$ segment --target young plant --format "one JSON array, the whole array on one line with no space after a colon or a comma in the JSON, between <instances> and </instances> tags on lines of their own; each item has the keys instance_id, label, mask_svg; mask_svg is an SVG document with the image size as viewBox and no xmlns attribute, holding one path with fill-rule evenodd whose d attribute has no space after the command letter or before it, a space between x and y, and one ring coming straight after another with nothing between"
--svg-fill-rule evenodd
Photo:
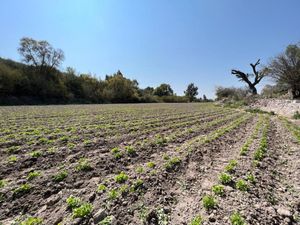
<instances>
[{"instance_id":1,"label":"young plant","mask_svg":"<svg viewBox=\"0 0 300 225\"><path fill-rule=\"evenodd\" d=\"M27 180L32 180L37 177L41 175L41 173L37 171L33 171L29 173L27 177Z\"/></svg>"},{"instance_id":2,"label":"young plant","mask_svg":"<svg viewBox=\"0 0 300 225\"><path fill-rule=\"evenodd\" d=\"M230 173L234 171L236 166L237 166L237 161L235 160L230 160L229 164L225 167L225 171L226 171Z\"/></svg>"},{"instance_id":3,"label":"young plant","mask_svg":"<svg viewBox=\"0 0 300 225\"><path fill-rule=\"evenodd\" d=\"M135 171L138 173L143 173L144 172L144 168L140 166L138 167L137 167Z\"/></svg>"},{"instance_id":4,"label":"young plant","mask_svg":"<svg viewBox=\"0 0 300 225\"><path fill-rule=\"evenodd\" d=\"M237 212L233 213L230 217L230 221L232 225L246 225L246 223L243 217Z\"/></svg>"},{"instance_id":5,"label":"young plant","mask_svg":"<svg viewBox=\"0 0 300 225\"><path fill-rule=\"evenodd\" d=\"M12 155L8 157L8 162L11 163L17 162L18 159L16 155Z\"/></svg>"},{"instance_id":6,"label":"young plant","mask_svg":"<svg viewBox=\"0 0 300 225\"><path fill-rule=\"evenodd\" d=\"M202 217L201 216L197 216L188 224L191 225L201 225L202 223Z\"/></svg>"},{"instance_id":7,"label":"young plant","mask_svg":"<svg viewBox=\"0 0 300 225\"><path fill-rule=\"evenodd\" d=\"M66 200L68 207L68 208L72 209L77 208L81 205L81 200L79 199L81 198L75 197L71 195L71 196L66 199Z\"/></svg>"},{"instance_id":8,"label":"young plant","mask_svg":"<svg viewBox=\"0 0 300 225\"><path fill-rule=\"evenodd\" d=\"M136 155L136 152L133 146L126 146L125 149L128 155L132 156Z\"/></svg>"},{"instance_id":9,"label":"young plant","mask_svg":"<svg viewBox=\"0 0 300 225\"><path fill-rule=\"evenodd\" d=\"M108 196L110 200L114 200L118 198L120 194L116 189L112 189L112 190L108 192Z\"/></svg>"},{"instance_id":10,"label":"young plant","mask_svg":"<svg viewBox=\"0 0 300 225\"><path fill-rule=\"evenodd\" d=\"M153 162L148 162L147 165L148 168L154 168L155 167L155 163Z\"/></svg>"},{"instance_id":11,"label":"young plant","mask_svg":"<svg viewBox=\"0 0 300 225\"><path fill-rule=\"evenodd\" d=\"M239 179L236 183L236 188L241 191L247 191L249 188L247 182L242 179Z\"/></svg>"},{"instance_id":12,"label":"young plant","mask_svg":"<svg viewBox=\"0 0 300 225\"><path fill-rule=\"evenodd\" d=\"M37 150L38 151L34 151L28 154L30 155L30 156L34 158L38 158L38 157L42 156L42 152Z\"/></svg>"},{"instance_id":13,"label":"young plant","mask_svg":"<svg viewBox=\"0 0 300 225\"><path fill-rule=\"evenodd\" d=\"M5 187L7 184L6 180L2 180L4 179L0 180L0 189Z\"/></svg>"},{"instance_id":14,"label":"young plant","mask_svg":"<svg viewBox=\"0 0 300 225\"><path fill-rule=\"evenodd\" d=\"M88 171L92 170L92 167L87 159L83 158L80 158L76 167L76 171Z\"/></svg>"},{"instance_id":15,"label":"young plant","mask_svg":"<svg viewBox=\"0 0 300 225\"><path fill-rule=\"evenodd\" d=\"M31 186L28 184L26 183L21 185L13 191L13 194L16 196L20 196L27 193L31 190Z\"/></svg>"},{"instance_id":16,"label":"young plant","mask_svg":"<svg viewBox=\"0 0 300 225\"><path fill-rule=\"evenodd\" d=\"M97 192L101 192L99 193L104 192L105 192L107 188L104 184L100 184L97 189Z\"/></svg>"},{"instance_id":17,"label":"young plant","mask_svg":"<svg viewBox=\"0 0 300 225\"><path fill-rule=\"evenodd\" d=\"M212 191L215 195L222 196L224 195L225 191L224 190L224 186L222 185L216 185L212 186Z\"/></svg>"},{"instance_id":18,"label":"young plant","mask_svg":"<svg viewBox=\"0 0 300 225\"><path fill-rule=\"evenodd\" d=\"M122 171L121 173L115 176L115 181L118 183L123 183L127 181L129 177L128 176L125 172Z\"/></svg>"},{"instance_id":19,"label":"young plant","mask_svg":"<svg viewBox=\"0 0 300 225\"><path fill-rule=\"evenodd\" d=\"M116 147L112 149L111 152L116 159L120 159L122 157L122 153L121 153L119 148L117 147Z\"/></svg>"},{"instance_id":20,"label":"young plant","mask_svg":"<svg viewBox=\"0 0 300 225\"><path fill-rule=\"evenodd\" d=\"M113 221L113 217L112 216L108 216L106 217L98 223L100 224L98 225L111 225Z\"/></svg>"},{"instance_id":21,"label":"young plant","mask_svg":"<svg viewBox=\"0 0 300 225\"><path fill-rule=\"evenodd\" d=\"M220 177L219 175L219 180L222 184L227 185L231 183L232 181L232 176L226 173L221 173Z\"/></svg>"},{"instance_id":22,"label":"young plant","mask_svg":"<svg viewBox=\"0 0 300 225\"><path fill-rule=\"evenodd\" d=\"M89 217L92 212L93 208L92 204L88 203L84 203L82 204L78 207L73 209L73 218L84 218Z\"/></svg>"},{"instance_id":23,"label":"young plant","mask_svg":"<svg viewBox=\"0 0 300 225\"><path fill-rule=\"evenodd\" d=\"M170 159L165 163L165 167L167 171L171 171L175 169L181 162L181 159L177 157L174 157Z\"/></svg>"},{"instance_id":24,"label":"young plant","mask_svg":"<svg viewBox=\"0 0 300 225\"><path fill-rule=\"evenodd\" d=\"M217 203L217 202L214 197L210 195L207 195L203 197L202 201L203 205L206 210L209 210L215 207L216 207Z\"/></svg>"},{"instance_id":25,"label":"young plant","mask_svg":"<svg viewBox=\"0 0 300 225\"><path fill-rule=\"evenodd\" d=\"M41 218L33 217L28 217L28 218L20 223L20 225L42 225L43 221Z\"/></svg>"},{"instance_id":26,"label":"young plant","mask_svg":"<svg viewBox=\"0 0 300 225\"><path fill-rule=\"evenodd\" d=\"M68 172L65 170L58 172L57 174L52 177L53 181L57 182L61 182L62 181L68 176Z\"/></svg>"},{"instance_id":27,"label":"young plant","mask_svg":"<svg viewBox=\"0 0 300 225\"><path fill-rule=\"evenodd\" d=\"M254 175L251 173L249 173L246 178L249 182L254 183L252 184L256 183L256 179Z\"/></svg>"}]
</instances>

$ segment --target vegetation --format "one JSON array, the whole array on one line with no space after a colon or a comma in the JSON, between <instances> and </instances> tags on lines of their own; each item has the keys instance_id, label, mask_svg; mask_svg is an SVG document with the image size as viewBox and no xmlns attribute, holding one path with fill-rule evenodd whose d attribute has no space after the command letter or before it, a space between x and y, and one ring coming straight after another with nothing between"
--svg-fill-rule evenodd
<instances>
[{"instance_id":1,"label":"vegetation","mask_svg":"<svg viewBox=\"0 0 300 225\"><path fill-rule=\"evenodd\" d=\"M188 224L191 225L201 225L202 223L202 217L201 216L197 216Z\"/></svg>"},{"instance_id":2,"label":"vegetation","mask_svg":"<svg viewBox=\"0 0 300 225\"><path fill-rule=\"evenodd\" d=\"M203 197L202 202L205 209L208 210L213 209L215 206L216 208L217 202L214 197L210 195L207 195Z\"/></svg>"},{"instance_id":3,"label":"vegetation","mask_svg":"<svg viewBox=\"0 0 300 225\"><path fill-rule=\"evenodd\" d=\"M88 203L84 203L80 205L80 206L73 209L73 218L83 218L88 217L91 213L93 209L93 208L92 204Z\"/></svg>"},{"instance_id":4,"label":"vegetation","mask_svg":"<svg viewBox=\"0 0 300 225\"><path fill-rule=\"evenodd\" d=\"M215 195L222 196L223 196L225 192L224 191L224 186L222 185L216 185L212 186L212 191Z\"/></svg>"},{"instance_id":5,"label":"vegetation","mask_svg":"<svg viewBox=\"0 0 300 225\"><path fill-rule=\"evenodd\" d=\"M62 170L64 171L61 171L55 175L54 175L52 179L53 179L53 181L57 182L61 182L62 181L68 176L68 172L66 170Z\"/></svg>"},{"instance_id":6,"label":"vegetation","mask_svg":"<svg viewBox=\"0 0 300 225\"><path fill-rule=\"evenodd\" d=\"M121 171L123 172L119 172L121 173L115 176L115 181L118 183L123 183L128 180L129 177L128 176L125 172Z\"/></svg>"},{"instance_id":7,"label":"vegetation","mask_svg":"<svg viewBox=\"0 0 300 225\"><path fill-rule=\"evenodd\" d=\"M230 184L232 181L232 176L226 173L221 173L221 175L219 177L220 182L225 185Z\"/></svg>"},{"instance_id":8,"label":"vegetation","mask_svg":"<svg viewBox=\"0 0 300 225\"><path fill-rule=\"evenodd\" d=\"M186 97L188 98L190 102L193 102L196 98L196 97L198 94L198 87L195 86L194 83L192 83L188 85L186 91L184 92Z\"/></svg>"},{"instance_id":9,"label":"vegetation","mask_svg":"<svg viewBox=\"0 0 300 225\"><path fill-rule=\"evenodd\" d=\"M246 223L242 216L237 212L233 213L230 217L230 221L232 225L246 225Z\"/></svg>"}]
</instances>

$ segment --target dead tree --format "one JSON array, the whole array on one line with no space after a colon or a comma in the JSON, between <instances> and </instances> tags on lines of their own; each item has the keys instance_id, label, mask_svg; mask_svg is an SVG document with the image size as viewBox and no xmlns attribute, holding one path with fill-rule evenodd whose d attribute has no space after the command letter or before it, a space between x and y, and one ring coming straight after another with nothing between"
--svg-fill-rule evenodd
<instances>
[{"instance_id":1,"label":"dead tree","mask_svg":"<svg viewBox=\"0 0 300 225\"><path fill-rule=\"evenodd\" d=\"M231 74L236 76L240 81L244 81L248 86L252 94L255 95L257 94L257 90L255 86L262 80L262 78L266 76L266 71L264 70L259 71L255 68L260 64L260 60L259 58L255 64L250 63L251 68L252 66L253 74L245 73L241 71L233 69L231 72ZM248 79L251 77L253 77L254 75L254 81L252 82Z\"/></svg>"}]
</instances>

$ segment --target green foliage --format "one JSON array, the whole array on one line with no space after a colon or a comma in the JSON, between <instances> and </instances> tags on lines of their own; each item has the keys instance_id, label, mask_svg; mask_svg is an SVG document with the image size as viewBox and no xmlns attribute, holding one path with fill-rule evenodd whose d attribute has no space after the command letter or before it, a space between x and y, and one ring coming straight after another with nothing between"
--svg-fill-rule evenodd
<instances>
[{"instance_id":1,"label":"green foliage","mask_svg":"<svg viewBox=\"0 0 300 225\"><path fill-rule=\"evenodd\" d=\"M256 183L256 179L254 175L251 173L247 174L247 175L246 179L250 182L252 183Z\"/></svg>"},{"instance_id":2,"label":"green foliage","mask_svg":"<svg viewBox=\"0 0 300 225\"><path fill-rule=\"evenodd\" d=\"M202 217L201 216L197 216L188 224L191 225L201 225L202 223Z\"/></svg>"},{"instance_id":3,"label":"green foliage","mask_svg":"<svg viewBox=\"0 0 300 225\"><path fill-rule=\"evenodd\" d=\"M8 157L8 162L13 163L18 161L18 159L16 155L12 155Z\"/></svg>"},{"instance_id":4,"label":"green foliage","mask_svg":"<svg viewBox=\"0 0 300 225\"><path fill-rule=\"evenodd\" d=\"M300 115L299 111L296 111L293 116L293 119L298 119L296 120L300 119Z\"/></svg>"},{"instance_id":5,"label":"green foliage","mask_svg":"<svg viewBox=\"0 0 300 225\"><path fill-rule=\"evenodd\" d=\"M0 180L0 189L5 187L7 184L6 180L2 180L4 179Z\"/></svg>"},{"instance_id":6,"label":"green foliage","mask_svg":"<svg viewBox=\"0 0 300 225\"><path fill-rule=\"evenodd\" d=\"M212 186L212 192L217 195L219 196L223 196L225 192L224 191L224 186L222 185L216 185Z\"/></svg>"},{"instance_id":7,"label":"green foliage","mask_svg":"<svg viewBox=\"0 0 300 225\"><path fill-rule=\"evenodd\" d=\"M92 170L92 167L89 162L86 158L80 158L75 169L77 170L75 171L88 171Z\"/></svg>"},{"instance_id":8,"label":"green foliage","mask_svg":"<svg viewBox=\"0 0 300 225\"><path fill-rule=\"evenodd\" d=\"M230 160L229 164L225 167L225 171L229 172L233 172L234 171L236 166L237 166L237 161L235 160Z\"/></svg>"},{"instance_id":9,"label":"green foliage","mask_svg":"<svg viewBox=\"0 0 300 225\"><path fill-rule=\"evenodd\" d=\"M82 204L78 207L73 209L73 215L72 213L73 218L85 218L89 216L92 212L93 208L92 204L88 203L84 203Z\"/></svg>"},{"instance_id":10,"label":"green foliage","mask_svg":"<svg viewBox=\"0 0 300 225\"><path fill-rule=\"evenodd\" d=\"M236 183L236 188L241 191L246 191L250 188L249 187L246 181L242 179L239 179Z\"/></svg>"},{"instance_id":11,"label":"green foliage","mask_svg":"<svg viewBox=\"0 0 300 225\"><path fill-rule=\"evenodd\" d=\"M214 197L210 195L207 195L203 197L202 201L203 205L206 210L209 210L215 207L216 207L217 203L217 202Z\"/></svg>"},{"instance_id":12,"label":"green foliage","mask_svg":"<svg viewBox=\"0 0 300 225\"><path fill-rule=\"evenodd\" d=\"M191 102L195 100L197 95L198 95L198 87L195 86L194 83L190 83L187 87L186 91L184 91L186 98L187 96L190 102Z\"/></svg>"},{"instance_id":13,"label":"green foliage","mask_svg":"<svg viewBox=\"0 0 300 225\"><path fill-rule=\"evenodd\" d=\"M119 148L117 147L116 147L111 150L111 151L113 155L116 159L120 159L122 156L122 154Z\"/></svg>"},{"instance_id":14,"label":"green foliage","mask_svg":"<svg viewBox=\"0 0 300 225\"><path fill-rule=\"evenodd\" d=\"M118 198L120 194L116 189L112 189L112 190L108 192L108 196L110 200L114 200Z\"/></svg>"},{"instance_id":15,"label":"green foliage","mask_svg":"<svg viewBox=\"0 0 300 225\"><path fill-rule=\"evenodd\" d=\"M232 181L232 176L226 173L221 173L219 177L219 181L223 184L226 185L231 183Z\"/></svg>"},{"instance_id":16,"label":"green foliage","mask_svg":"<svg viewBox=\"0 0 300 225\"><path fill-rule=\"evenodd\" d=\"M32 180L37 177L41 175L41 173L37 171L33 171L29 173L27 177L28 180Z\"/></svg>"},{"instance_id":17,"label":"green foliage","mask_svg":"<svg viewBox=\"0 0 300 225\"><path fill-rule=\"evenodd\" d=\"M100 224L98 225L111 225L113 221L113 217L112 216L108 216L106 217L98 223Z\"/></svg>"},{"instance_id":18,"label":"green foliage","mask_svg":"<svg viewBox=\"0 0 300 225\"><path fill-rule=\"evenodd\" d=\"M134 156L136 153L136 152L133 146L126 146L125 149L128 155Z\"/></svg>"},{"instance_id":19,"label":"green foliage","mask_svg":"<svg viewBox=\"0 0 300 225\"><path fill-rule=\"evenodd\" d=\"M161 96L170 96L174 94L174 93L170 85L168 84L162 83L164 84L162 84L154 90L154 95Z\"/></svg>"},{"instance_id":20,"label":"green foliage","mask_svg":"<svg viewBox=\"0 0 300 225\"><path fill-rule=\"evenodd\" d=\"M73 209L79 207L81 205L81 201L80 198L76 197L75 197L71 195L72 196L69 196L66 200L67 204L70 209Z\"/></svg>"},{"instance_id":21,"label":"green foliage","mask_svg":"<svg viewBox=\"0 0 300 225\"><path fill-rule=\"evenodd\" d=\"M34 151L28 154L30 155L30 156L34 158L38 158L38 157L42 156L42 152L37 150L38 151Z\"/></svg>"},{"instance_id":22,"label":"green foliage","mask_svg":"<svg viewBox=\"0 0 300 225\"><path fill-rule=\"evenodd\" d=\"M230 221L232 225L246 225L246 223L242 216L237 212L233 213L230 217Z\"/></svg>"},{"instance_id":23,"label":"green foliage","mask_svg":"<svg viewBox=\"0 0 300 225\"><path fill-rule=\"evenodd\" d=\"M155 166L155 163L153 162L148 162L147 165L147 167L152 168L156 167Z\"/></svg>"},{"instance_id":24,"label":"green foliage","mask_svg":"<svg viewBox=\"0 0 300 225\"><path fill-rule=\"evenodd\" d=\"M106 191L107 188L106 185L102 184L100 184L97 189L97 192L102 192Z\"/></svg>"},{"instance_id":25,"label":"green foliage","mask_svg":"<svg viewBox=\"0 0 300 225\"><path fill-rule=\"evenodd\" d=\"M127 181L129 177L128 176L125 172L121 171L123 172L119 172L121 173L115 176L115 181L118 183L123 183Z\"/></svg>"},{"instance_id":26,"label":"green foliage","mask_svg":"<svg viewBox=\"0 0 300 225\"><path fill-rule=\"evenodd\" d=\"M65 170L58 172L57 174L52 177L53 181L57 182L61 182L62 181L68 176L68 172Z\"/></svg>"},{"instance_id":27,"label":"green foliage","mask_svg":"<svg viewBox=\"0 0 300 225\"><path fill-rule=\"evenodd\" d=\"M181 163L181 159L178 157L174 157L170 159L165 163L165 167L167 171L169 171L173 170Z\"/></svg>"},{"instance_id":28,"label":"green foliage","mask_svg":"<svg viewBox=\"0 0 300 225\"><path fill-rule=\"evenodd\" d=\"M20 196L27 193L31 190L31 186L28 184L26 183L21 185L13 191L14 195L16 196Z\"/></svg>"},{"instance_id":29,"label":"green foliage","mask_svg":"<svg viewBox=\"0 0 300 225\"><path fill-rule=\"evenodd\" d=\"M28 218L20 223L20 225L42 225L43 221L41 218L33 217L28 217Z\"/></svg>"}]
</instances>

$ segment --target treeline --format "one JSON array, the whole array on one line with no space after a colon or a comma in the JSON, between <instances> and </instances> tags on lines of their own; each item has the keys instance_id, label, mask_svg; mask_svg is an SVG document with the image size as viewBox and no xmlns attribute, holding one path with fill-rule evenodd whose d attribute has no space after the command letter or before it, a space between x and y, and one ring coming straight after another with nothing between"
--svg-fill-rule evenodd
<instances>
[{"instance_id":1,"label":"treeline","mask_svg":"<svg viewBox=\"0 0 300 225\"><path fill-rule=\"evenodd\" d=\"M194 84L190 84L185 92L185 96L177 96L173 91L169 84L162 84L156 88L148 87L144 89L140 88L138 82L127 78L119 71L111 75L107 75L103 80L89 74L80 74L76 73L75 69L69 67L64 73L57 68L65 58L62 50L54 49L47 41L37 41L30 38L23 38L20 42L20 46L18 50L23 59L23 63L16 62L12 60L0 58L0 104L53 104L76 103L131 103L154 102L177 102L200 101L202 99L197 99L198 89Z\"/></svg>"}]
</instances>

